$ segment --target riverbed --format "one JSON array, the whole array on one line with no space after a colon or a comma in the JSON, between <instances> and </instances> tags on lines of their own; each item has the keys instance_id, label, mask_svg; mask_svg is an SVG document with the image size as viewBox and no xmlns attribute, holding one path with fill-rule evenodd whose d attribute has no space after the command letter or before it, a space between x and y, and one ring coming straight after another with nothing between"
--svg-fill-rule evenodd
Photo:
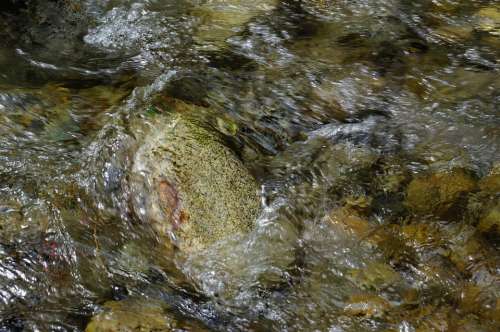
<instances>
[{"instance_id":1,"label":"riverbed","mask_svg":"<svg viewBox=\"0 0 500 332\"><path fill-rule=\"evenodd\" d=\"M0 331L500 331L500 6L497 1L425 0L259 0L251 2L238 0L86 0L22 1L10 0L0 7ZM165 150L179 151L179 167L210 182L192 187L208 200L192 204L191 216L203 221L245 216L251 220L244 230L218 236L197 234L198 250L177 245L173 231L188 217L175 209L176 223L163 234L158 225L149 173L158 163L143 151L155 143L154 139L167 141ZM224 172L228 163L188 139L172 139L162 136L172 115L189 116L224 156L230 155L231 173ZM243 173L238 181L227 178L239 170ZM178 199L166 188L167 201Z\"/></svg>"}]
</instances>

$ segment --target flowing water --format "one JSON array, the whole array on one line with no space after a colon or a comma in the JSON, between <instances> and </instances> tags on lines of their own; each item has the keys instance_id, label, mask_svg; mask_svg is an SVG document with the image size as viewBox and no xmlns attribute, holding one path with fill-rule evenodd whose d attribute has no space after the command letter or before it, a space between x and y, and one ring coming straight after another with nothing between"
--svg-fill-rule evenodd
<instances>
[{"instance_id":1,"label":"flowing water","mask_svg":"<svg viewBox=\"0 0 500 332\"><path fill-rule=\"evenodd\" d=\"M500 327L500 8L498 1L424 0L255 0L102 0L7 0L0 7L0 331L183 331L499 331ZM152 194L146 178L136 173L154 164L137 157L168 107L181 103L197 110L196 118L230 149L257 180L259 211L249 231L228 236L197 252L173 255L150 221L145 203ZM210 180L223 185L225 180L210 173ZM204 165L188 165L181 166L203 171Z\"/></svg>"}]
</instances>

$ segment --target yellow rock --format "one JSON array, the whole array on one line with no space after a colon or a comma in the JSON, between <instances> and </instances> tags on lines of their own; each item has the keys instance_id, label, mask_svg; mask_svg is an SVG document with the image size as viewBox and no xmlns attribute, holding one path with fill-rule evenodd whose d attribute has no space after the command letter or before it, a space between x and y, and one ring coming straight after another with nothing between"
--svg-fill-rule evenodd
<instances>
[{"instance_id":1,"label":"yellow rock","mask_svg":"<svg viewBox=\"0 0 500 332\"><path fill-rule=\"evenodd\" d=\"M380 317L383 316L391 307L390 303L382 297L376 295L368 294L357 294L350 297L344 309L347 314L355 316Z\"/></svg>"},{"instance_id":2,"label":"yellow rock","mask_svg":"<svg viewBox=\"0 0 500 332\"><path fill-rule=\"evenodd\" d=\"M487 176L480 180L479 185L479 186L481 190L490 194L499 194L500 192L500 164L496 164L491 171Z\"/></svg>"},{"instance_id":3,"label":"yellow rock","mask_svg":"<svg viewBox=\"0 0 500 332\"><path fill-rule=\"evenodd\" d=\"M457 225L449 230L449 234L447 237L449 244L449 249L448 258L454 263L458 270L466 275L470 275L476 273L482 274L481 280L478 280L478 284L491 276L492 271L494 271L498 268L495 257L495 252L484 240L481 236L479 236L475 228L468 225Z\"/></svg>"},{"instance_id":4,"label":"yellow rock","mask_svg":"<svg viewBox=\"0 0 500 332\"><path fill-rule=\"evenodd\" d=\"M369 210L372 202L372 198L370 197L365 196L361 195L363 196L359 196L353 197L355 196L350 196L345 198L346 206L355 210L362 211L360 212L365 212Z\"/></svg>"},{"instance_id":5,"label":"yellow rock","mask_svg":"<svg viewBox=\"0 0 500 332\"><path fill-rule=\"evenodd\" d=\"M333 210L328 217L329 221L334 224L339 224L345 227L349 231L356 235L361 237L367 234L371 228L370 224L366 219L362 218L354 211L348 208L339 208Z\"/></svg>"},{"instance_id":6,"label":"yellow rock","mask_svg":"<svg viewBox=\"0 0 500 332\"><path fill-rule=\"evenodd\" d=\"M488 32L493 35L500 36L500 7L496 6L496 7L490 6L492 7L486 7L480 10L476 14L477 24L477 28L482 31Z\"/></svg>"},{"instance_id":7,"label":"yellow rock","mask_svg":"<svg viewBox=\"0 0 500 332\"><path fill-rule=\"evenodd\" d=\"M469 39L472 35L473 29L469 26L460 26L444 25L446 26L441 26L434 31L437 36L447 41L455 42L457 41L461 41Z\"/></svg>"},{"instance_id":8,"label":"yellow rock","mask_svg":"<svg viewBox=\"0 0 500 332\"><path fill-rule=\"evenodd\" d=\"M459 199L461 195L474 190L476 187L476 182L463 169L454 169L453 171L432 174L428 176L421 176L414 179L409 185L407 189L406 204L411 211L418 214L432 214L440 216L445 215L454 204Z\"/></svg>"},{"instance_id":9,"label":"yellow rock","mask_svg":"<svg viewBox=\"0 0 500 332\"><path fill-rule=\"evenodd\" d=\"M121 301L117 302L113 301L105 303L103 312L92 318L85 331L88 332L109 332L158 331L172 331L171 325L160 306L151 304Z\"/></svg>"},{"instance_id":10,"label":"yellow rock","mask_svg":"<svg viewBox=\"0 0 500 332\"><path fill-rule=\"evenodd\" d=\"M85 330L87 332L164 332L184 330L195 331L207 331L195 323L180 322L166 313L161 303L153 301L134 300L111 301L104 304L104 310L92 318L91 322L87 326Z\"/></svg>"},{"instance_id":11,"label":"yellow rock","mask_svg":"<svg viewBox=\"0 0 500 332\"><path fill-rule=\"evenodd\" d=\"M194 16L199 17L200 23L194 39L200 44L202 48L210 50L218 50L225 47L225 43L228 38L236 34L254 17L258 15L274 9L277 4L277 0L262 0L254 1L232 0L209 0L196 8L193 12Z\"/></svg>"},{"instance_id":12,"label":"yellow rock","mask_svg":"<svg viewBox=\"0 0 500 332\"><path fill-rule=\"evenodd\" d=\"M488 211L486 213L480 221L478 227L481 232L488 232L493 231L499 234L500 234L500 201L498 204Z\"/></svg>"},{"instance_id":13,"label":"yellow rock","mask_svg":"<svg viewBox=\"0 0 500 332\"><path fill-rule=\"evenodd\" d=\"M401 276L389 265L381 262L375 262L370 264L363 269L354 269L350 271L348 276L351 280L351 281L360 286L367 289L382 289L393 285L397 283L401 280Z\"/></svg>"},{"instance_id":14,"label":"yellow rock","mask_svg":"<svg viewBox=\"0 0 500 332\"><path fill-rule=\"evenodd\" d=\"M433 1L429 1L429 10L433 13L442 13L447 14L452 13L456 11L460 8L460 3L455 1L445 0L437 0Z\"/></svg>"},{"instance_id":15,"label":"yellow rock","mask_svg":"<svg viewBox=\"0 0 500 332\"><path fill-rule=\"evenodd\" d=\"M367 217L363 216L356 210L351 207L345 206L343 207L332 210L328 216L328 221L334 225L339 226L344 230L348 232L357 238L374 247L378 247L385 251L392 251L394 245L398 246L401 245L389 229L371 224ZM398 251L403 250L399 246Z\"/></svg>"},{"instance_id":16,"label":"yellow rock","mask_svg":"<svg viewBox=\"0 0 500 332\"><path fill-rule=\"evenodd\" d=\"M431 245L435 245L442 240L442 235L440 234L438 229L431 224L427 223L422 223L414 222L414 223L403 225L401 228L401 234L406 240L412 242L413 246L422 247Z\"/></svg>"},{"instance_id":17,"label":"yellow rock","mask_svg":"<svg viewBox=\"0 0 500 332\"><path fill-rule=\"evenodd\" d=\"M246 234L251 230L260 211L259 188L257 182L231 150L223 144L217 135L207 129L191 116L202 114L204 109L185 104L174 107L177 112L168 116L158 115L150 120L150 132L143 137L135 154L132 168L133 174L137 175L137 182L148 186L145 190L140 187L143 198L138 200L134 207L137 213L146 221L151 223L158 235L168 238L175 237L175 244L184 252L192 252L199 251L220 240L239 234Z\"/></svg>"}]
</instances>

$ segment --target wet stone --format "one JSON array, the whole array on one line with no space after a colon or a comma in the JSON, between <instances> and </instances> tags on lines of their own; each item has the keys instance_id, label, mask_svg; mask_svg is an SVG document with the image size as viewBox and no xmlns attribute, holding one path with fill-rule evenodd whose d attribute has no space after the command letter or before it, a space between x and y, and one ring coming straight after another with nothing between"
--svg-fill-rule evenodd
<instances>
[{"instance_id":1,"label":"wet stone","mask_svg":"<svg viewBox=\"0 0 500 332\"><path fill-rule=\"evenodd\" d=\"M166 116L157 116L153 121L150 132L141 141L135 155L132 169L135 174L142 176L141 182L147 187L145 191L138 192L135 203L136 213L152 225L159 235L173 239L177 247L184 252L193 252L201 250L226 237L248 233L252 228L260 209L257 183L245 167L229 148L225 146L217 136L189 117L189 112L204 112L201 108L183 104L177 108L183 110L184 114L173 114Z\"/></svg>"},{"instance_id":2,"label":"wet stone","mask_svg":"<svg viewBox=\"0 0 500 332\"><path fill-rule=\"evenodd\" d=\"M358 316L373 317L382 317L391 307L390 303L386 300L378 295L368 294L358 294L350 297L344 310L350 315Z\"/></svg>"},{"instance_id":3,"label":"wet stone","mask_svg":"<svg viewBox=\"0 0 500 332\"><path fill-rule=\"evenodd\" d=\"M479 186L481 190L482 191L489 194L499 194L500 192L500 164L496 165L495 165L488 175L481 179L479 183Z\"/></svg>"},{"instance_id":4,"label":"wet stone","mask_svg":"<svg viewBox=\"0 0 500 332\"><path fill-rule=\"evenodd\" d=\"M401 234L405 239L416 247L423 247L432 245L436 245L442 242L442 234L440 234L439 229L431 223L416 222L401 226Z\"/></svg>"},{"instance_id":5,"label":"wet stone","mask_svg":"<svg viewBox=\"0 0 500 332\"><path fill-rule=\"evenodd\" d=\"M128 299L121 301L112 301L106 302L103 306L103 311L92 318L91 322L87 326L85 330L87 332L150 332L154 331L161 332L177 331L181 330L198 331L205 331L204 328L196 326L197 324L189 322L182 322L166 312L164 304L151 300Z\"/></svg>"},{"instance_id":6,"label":"wet stone","mask_svg":"<svg viewBox=\"0 0 500 332\"><path fill-rule=\"evenodd\" d=\"M478 227L481 232L488 233L493 232L500 236L500 200L497 204L490 209L486 211L482 218L480 220Z\"/></svg>"},{"instance_id":7,"label":"wet stone","mask_svg":"<svg viewBox=\"0 0 500 332\"><path fill-rule=\"evenodd\" d=\"M226 40L230 37L242 31L247 23L256 16L267 12L275 8L278 1L274 0L244 1L239 0L223 1L217 0L215 1L209 1L197 7L193 10L193 15L198 18L201 23L194 38L200 45L202 49L209 50L220 50L226 47Z\"/></svg>"},{"instance_id":8,"label":"wet stone","mask_svg":"<svg viewBox=\"0 0 500 332\"><path fill-rule=\"evenodd\" d=\"M481 31L487 32L493 35L500 36L500 6L492 6L483 8L476 13L475 17L477 21L476 28Z\"/></svg>"},{"instance_id":9,"label":"wet stone","mask_svg":"<svg viewBox=\"0 0 500 332\"><path fill-rule=\"evenodd\" d=\"M500 331L499 266L500 169L493 167L499 152L497 118L499 49L498 6L494 1L427 0L423 1L241 0L134 1L56 0L4 0L0 14L0 84L0 277L1 330L79 330L96 331L204 331L199 319L217 331ZM155 103L166 96L186 102ZM157 105L142 113L142 105ZM15 10L26 2L26 11Z\"/></svg>"},{"instance_id":10,"label":"wet stone","mask_svg":"<svg viewBox=\"0 0 500 332\"><path fill-rule=\"evenodd\" d=\"M392 267L387 264L379 262L375 262L368 265L362 269L354 269L349 272L349 276L354 283L360 286L365 289L369 289L378 290L394 286L401 280L400 276Z\"/></svg>"},{"instance_id":11,"label":"wet stone","mask_svg":"<svg viewBox=\"0 0 500 332\"><path fill-rule=\"evenodd\" d=\"M455 169L449 172L442 172L420 176L412 180L407 189L406 202L407 207L414 213L423 215L432 214L443 217L450 211L463 195L476 189L476 181L462 169Z\"/></svg>"},{"instance_id":12,"label":"wet stone","mask_svg":"<svg viewBox=\"0 0 500 332\"><path fill-rule=\"evenodd\" d=\"M435 34L439 37L446 41L456 42L459 41L465 41L472 37L473 30L470 26L458 26L444 25L436 29Z\"/></svg>"},{"instance_id":13,"label":"wet stone","mask_svg":"<svg viewBox=\"0 0 500 332\"><path fill-rule=\"evenodd\" d=\"M468 225L458 224L453 223L441 228L448 243L447 251L444 253L463 275L470 278L475 281L476 285L483 287L492 287L497 288L499 285L494 286L495 272L499 268L498 252L478 233L476 228Z\"/></svg>"},{"instance_id":14,"label":"wet stone","mask_svg":"<svg viewBox=\"0 0 500 332\"><path fill-rule=\"evenodd\" d=\"M24 238L37 238L47 230L49 222L46 216L47 210L43 205L31 202L23 206L21 203L13 200L4 200L0 199L0 241L6 243L13 243L21 241Z\"/></svg>"},{"instance_id":15,"label":"wet stone","mask_svg":"<svg viewBox=\"0 0 500 332\"><path fill-rule=\"evenodd\" d=\"M327 218L328 222L341 227L355 238L363 241L363 243L373 247L379 247L385 242L390 242L394 243L392 236L383 229L377 229L377 225L371 222L367 216L362 214L359 210L354 209L348 206L349 205L334 209L328 214Z\"/></svg>"}]
</instances>

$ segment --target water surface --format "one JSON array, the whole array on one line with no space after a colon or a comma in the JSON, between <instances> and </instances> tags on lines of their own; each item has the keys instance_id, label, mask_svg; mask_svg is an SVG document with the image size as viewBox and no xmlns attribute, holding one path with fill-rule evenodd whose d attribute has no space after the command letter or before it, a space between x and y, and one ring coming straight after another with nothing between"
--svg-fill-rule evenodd
<instances>
[{"instance_id":1,"label":"water surface","mask_svg":"<svg viewBox=\"0 0 500 332\"><path fill-rule=\"evenodd\" d=\"M207 1L113 0L12 1L0 13L0 331L80 331L113 300L158 304L160 315L182 330L247 331L495 331L500 329L499 177L500 171L500 7L496 1L312 0ZM199 116L231 148L261 185L262 211L251 234L227 239L181 265L165 254L156 234L131 206L135 196L143 193L132 169L132 159L162 98L181 100L207 110Z\"/></svg>"}]
</instances>

